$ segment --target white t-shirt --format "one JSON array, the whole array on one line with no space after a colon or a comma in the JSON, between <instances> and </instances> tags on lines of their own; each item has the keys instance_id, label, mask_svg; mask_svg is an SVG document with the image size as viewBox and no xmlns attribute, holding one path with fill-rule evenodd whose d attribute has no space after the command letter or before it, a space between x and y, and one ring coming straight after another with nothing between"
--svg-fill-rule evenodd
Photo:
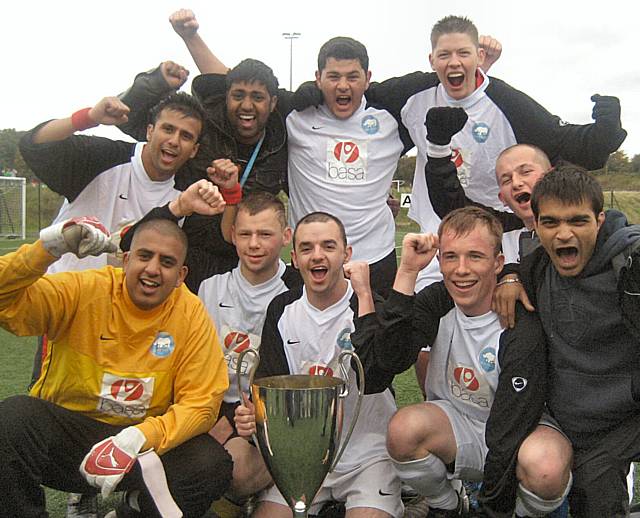
<instances>
[{"instance_id":1,"label":"white t-shirt","mask_svg":"<svg viewBox=\"0 0 640 518\"><path fill-rule=\"evenodd\" d=\"M198 294L215 324L228 368L229 380L229 387L224 396L224 402L235 403L241 399L238 391L236 370L240 353L250 347L259 350L262 331L268 305L274 297L288 289L282 277L286 269L284 262L280 261L277 273L270 279L262 284L252 285L243 276L239 266L227 273L212 276L201 283ZM256 359L252 354L243 358L242 373L246 375L253 367ZM249 392L248 376L242 376L242 388L245 393Z\"/></svg>"},{"instance_id":2,"label":"white t-shirt","mask_svg":"<svg viewBox=\"0 0 640 518\"><path fill-rule=\"evenodd\" d=\"M503 331L496 313L491 312L475 317L468 317L456 306L440 320L437 337L431 349L425 385L427 400L448 400L463 414L486 423L494 398L500 370L498 362L499 339Z\"/></svg>"},{"instance_id":3,"label":"white t-shirt","mask_svg":"<svg viewBox=\"0 0 640 518\"><path fill-rule=\"evenodd\" d=\"M118 232L123 226L135 223L152 209L166 204L177 197L180 192L174 188L174 180L173 176L163 181L152 181L143 167L141 155L145 143L138 143L131 161L111 168L97 175L72 202L65 200L53 224L75 217L88 216L96 216L111 233ZM48 273L52 273L100 268L110 264L120 266L120 261L111 254L103 254L97 257L91 256L81 259L72 254L66 254L48 268Z\"/></svg>"},{"instance_id":4,"label":"white t-shirt","mask_svg":"<svg viewBox=\"0 0 640 518\"><path fill-rule=\"evenodd\" d=\"M365 261L371 264L387 256L395 248L395 223L391 212L386 202L393 177L403 146L398 133L398 123L389 112L371 107L365 108L365 98L350 118L343 120L337 119L325 105L308 108L301 112L295 111L288 115L286 122L289 142L289 221L293 227L301 217L313 211L324 211L338 217L344 225L348 242L353 248L353 260Z\"/></svg>"}]
</instances>

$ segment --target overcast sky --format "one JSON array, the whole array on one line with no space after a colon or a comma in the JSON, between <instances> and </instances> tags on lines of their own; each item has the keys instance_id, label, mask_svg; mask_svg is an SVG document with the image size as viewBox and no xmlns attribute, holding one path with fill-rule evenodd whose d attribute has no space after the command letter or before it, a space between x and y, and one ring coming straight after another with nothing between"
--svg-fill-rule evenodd
<instances>
[{"instance_id":1,"label":"overcast sky","mask_svg":"<svg viewBox=\"0 0 640 518\"><path fill-rule=\"evenodd\" d=\"M289 42L282 37L282 31L303 33L293 44L293 86L313 77L318 49L325 40L338 35L349 35L363 42L368 48L374 81L415 71L428 69L429 33L431 26L445 14L469 15L481 33L494 35L504 44L503 56L490 73L525 92L566 121L577 123L591 122L592 93L616 95L621 99L623 124L629 134L622 147L630 156L640 153L640 3L633 2L590 0L577 1L541 0L528 2L495 0L491 2L452 0L438 2L421 0L283 1L250 0L221 2L192 0L189 5L163 0L58 1L14 0L3 2L0 46L2 53L0 112L0 128L28 129L43 120L62 117L125 89L137 72L148 69L169 58L186 66L194 77L198 72L183 44L168 22L170 13L182 7L193 9L200 21L202 37L226 65L233 66L246 56L261 59L273 68L283 87L289 85Z\"/></svg>"}]
</instances>

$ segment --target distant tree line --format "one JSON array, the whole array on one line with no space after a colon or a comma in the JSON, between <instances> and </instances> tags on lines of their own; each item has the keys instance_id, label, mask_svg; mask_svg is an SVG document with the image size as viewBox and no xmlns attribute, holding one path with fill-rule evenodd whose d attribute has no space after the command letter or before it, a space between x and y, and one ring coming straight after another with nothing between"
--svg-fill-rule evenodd
<instances>
[{"instance_id":1,"label":"distant tree line","mask_svg":"<svg viewBox=\"0 0 640 518\"><path fill-rule=\"evenodd\" d=\"M0 170L5 169L15 169L18 176L24 177L30 180L35 178L33 173L24 161L18 150L18 143L20 138L26 132L13 129L2 129L0 132ZM627 173L640 174L640 154L636 154L630 159L625 152L620 150L613 153L610 157L605 168L596 172L597 174L616 173ZM394 179L403 181L405 186L412 185L416 159L416 156L402 156L399 161Z\"/></svg>"}]
</instances>

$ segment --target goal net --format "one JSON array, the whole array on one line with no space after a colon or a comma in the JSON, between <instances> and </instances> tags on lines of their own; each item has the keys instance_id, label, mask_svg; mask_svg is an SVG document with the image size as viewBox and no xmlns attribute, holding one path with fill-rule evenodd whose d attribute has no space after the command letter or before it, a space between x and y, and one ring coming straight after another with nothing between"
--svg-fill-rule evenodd
<instances>
[{"instance_id":1,"label":"goal net","mask_svg":"<svg viewBox=\"0 0 640 518\"><path fill-rule=\"evenodd\" d=\"M0 238L16 238L25 239L26 235L26 179L18 177L6 177L0 176Z\"/></svg>"}]
</instances>

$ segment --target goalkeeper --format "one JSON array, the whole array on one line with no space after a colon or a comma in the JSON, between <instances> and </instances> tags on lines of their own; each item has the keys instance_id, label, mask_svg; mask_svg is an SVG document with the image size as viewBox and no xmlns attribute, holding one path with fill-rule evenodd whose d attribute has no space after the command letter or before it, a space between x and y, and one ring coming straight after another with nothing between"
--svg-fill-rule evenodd
<instances>
[{"instance_id":1,"label":"goalkeeper","mask_svg":"<svg viewBox=\"0 0 640 518\"><path fill-rule=\"evenodd\" d=\"M0 480L4 516L35 517L46 516L44 492L40 484L57 489L85 493L127 491L114 516L201 516L228 487L233 463L223 447L207 434L215 420L228 380L216 332L200 300L182 285L185 274L186 238L175 222L152 220L136 228L130 251L125 254L123 271L109 266L101 269L45 275L47 268L67 252L80 257L114 251L107 229L95 218L75 218L42 230L39 240L0 258L0 326L17 335L49 335L53 350L29 396L17 395L0 402L0 457L3 461ZM218 192L208 202L219 205Z\"/></svg>"}]
</instances>

